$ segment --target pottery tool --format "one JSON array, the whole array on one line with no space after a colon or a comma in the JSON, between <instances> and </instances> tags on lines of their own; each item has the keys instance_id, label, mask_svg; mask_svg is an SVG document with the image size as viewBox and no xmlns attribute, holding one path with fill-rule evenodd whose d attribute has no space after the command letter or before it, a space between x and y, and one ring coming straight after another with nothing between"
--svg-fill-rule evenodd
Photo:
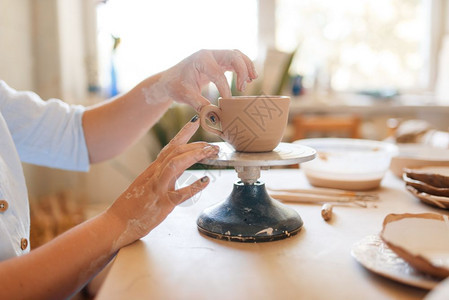
<instances>
[{"instance_id":1,"label":"pottery tool","mask_svg":"<svg viewBox=\"0 0 449 300\"><path fill-rule=\"evenodd\" d=\"M329 221L332 217L332 212L333 206L331 204L327 203L326 203L322 206L321 210L321 214L322 218L326 221Z\"/></svg>"},{"instance_id":2,"label":"pottery tool","mask_svg":"<svg viewBox=\"0 0 449 300\"><path fill-rule=\"evenodd\" d=\"M267 189L274 192L283 192L287 193L306 194L314 195L331 196L336 196L345 198L349 198L357 200L371 201L379 199L378 195L373 193L361 192L350 191L333 189L318 188L308 189L274 189L268 187Z\"/></svg>"},{"instance_id":3,"label":"pottery tool","mask_svg":"<svg viewBox=\"0 0 449 300\"><path fill-rule=\"evenodd\" d=\"M213 143L221 148L217 157L204 159L200 162L207 165L226 167L234 167L240 180L234 183L232 192L226 199L211 207L205 209L198 218L197 223L198 229L202 234L219 239L242 242L265 242L287 238L298 233L303 225L303 221L295 209L283 204L269 196L264 183L259 181L261 170L266 170L273 166L292 165L315 159L316 150L306 146L300 146L287 143L280 143L273 151L256 153L236 152L228 143Z\"/></svg>"},{"instance_id":4,"label":"pottery tool","mask_svg":"<svg viewBox=\"0 0 449 300\"><path fill-rule=\"evenodd\" d=\"M378 195L374 194L346 191L341 191L321 189L270 189L270 196L276 199L284 202L305 203L317 203L315 204L331 203L341 205L354 205L362 207L367 207L367 202L378 200Z\"/></svg>"}]
</instances>

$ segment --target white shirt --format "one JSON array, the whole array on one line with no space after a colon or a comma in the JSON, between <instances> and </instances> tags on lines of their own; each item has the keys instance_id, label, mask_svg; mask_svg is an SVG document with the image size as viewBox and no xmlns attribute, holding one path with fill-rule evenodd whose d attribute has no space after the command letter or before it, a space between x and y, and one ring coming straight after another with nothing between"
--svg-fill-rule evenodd
<instances>
[{"instance_id":1,"label":"white shirt","mask_svg":"<svg viewBox=\"0 0 449 300\"><path fill-rule=\"evenodd\" d=\"M22 168L21 161L51 167L72 170L85 171L89 169L88 153L82 126L82 117L85 107L69 105L57 99L51 99L44 102L37 94L30 92L19 92L11 88L0 80L0 202L5 204L0 212L0 261L29 252L29 208L28 195Z\"/></svg>"}]
</instances>

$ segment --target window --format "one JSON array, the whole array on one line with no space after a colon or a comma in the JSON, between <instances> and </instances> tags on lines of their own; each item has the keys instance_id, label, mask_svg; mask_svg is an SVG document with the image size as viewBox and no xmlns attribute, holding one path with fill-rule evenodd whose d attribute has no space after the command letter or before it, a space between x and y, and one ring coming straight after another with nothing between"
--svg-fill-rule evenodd
<instances>
[{"instance_id":1,"label":"window","mask_svg":"<svg viewBox=\"0 0 449 300\"><path fill-rule=\"evenodd\" d=\"M100 79L104 87L110 84L110 66L113 43L112 35L119 37L121 41L113 57L118 78L118 85L120 90L128 90L144 78L168 68L189 55L203 48L214 49L229 49L238 48L255 60L257 53L257 0L229 0L225 1L213 0L168 0L160 1L138 0L111 0L104 4L99 5L97 10L100 71Z\"/></svg>"},{"instance_id":2,"label":"window","mask_svg":"<svg viewBox=\"0 0 449 300\"><path fill-rule=\"evenodd\" d=\"M414 90L427 87L422 73L426 73L425 36L427 27L422 0L277 0L276 13L276 45L279 50L291 52L299 45L291 71L304 76L304 84L309 87L317 83L321 87L328 87L338 91L350 91L366 89L382 89L391 88L405 90Z\"/></svg>"}]
</instances>

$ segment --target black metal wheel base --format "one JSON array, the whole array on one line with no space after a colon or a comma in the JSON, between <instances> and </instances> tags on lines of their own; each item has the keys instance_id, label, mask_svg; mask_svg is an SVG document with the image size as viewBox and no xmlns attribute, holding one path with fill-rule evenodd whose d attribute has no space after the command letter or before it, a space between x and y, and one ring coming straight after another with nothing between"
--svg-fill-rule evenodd
<instances>
[{"instance_id":1,"label":"black metal wheel base","mask_svg":"<svg viewBox=\"0 0 449 300\"><path fill-rule=\"evenodd\" d=\"M240 181L234 184L233 190L229 196L223 201L211 207L207 208L202 212L197 221L198 230L203 234L213 238L231 241L242 242L265 242L284 239L297 234L303 226L303 221L297 212L293 209L271 198L266 191L265 184L260 182L253 184L245 184Z\"/></svg>"}]
</instances>

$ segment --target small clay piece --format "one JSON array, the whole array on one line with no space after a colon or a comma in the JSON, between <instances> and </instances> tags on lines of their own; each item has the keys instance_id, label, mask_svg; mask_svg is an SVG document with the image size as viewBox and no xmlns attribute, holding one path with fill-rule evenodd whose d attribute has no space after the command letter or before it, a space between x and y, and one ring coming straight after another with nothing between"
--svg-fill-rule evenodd
<instances>
[{"instance_id":1,"label":"small clay piece","mask_svg":"<svg viewBox=\"0 0 449 300\"><path fill-rule=\"evenodd\" d=\"M332 212L333 206L331 204L327 203L325 203L322 207L321 212L322 218L326 221L327 221L331 220L332 216Z\"/></svg>"}]
</instances>

